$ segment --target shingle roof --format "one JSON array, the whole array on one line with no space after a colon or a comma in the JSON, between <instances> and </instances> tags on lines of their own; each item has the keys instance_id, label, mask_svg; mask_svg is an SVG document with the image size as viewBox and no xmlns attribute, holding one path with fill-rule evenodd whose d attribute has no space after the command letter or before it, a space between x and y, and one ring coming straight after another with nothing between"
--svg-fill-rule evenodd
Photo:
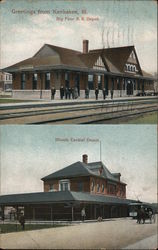
<instances>
[{"instance_id":1,"label":"shingle roof","mask_svg":"<svg viewBox=\"0 0 158 250\"><path fill-rule=\"evenodd\" d=\"M42 180L59 179L63 178L67 178L81 176L88 176L95 175L91 170L87 168L87 165L82 162L78 161L79 162L76 162L64 168L49 175L42 178Z\"/></svg>"},{"instance_id":2,"label":"shingle roof","mask_svg":"<svg viewBox=\"0 0 158 250\"><path fill-rule=\"evenodd\" d=\"M118 182L118 176L117 178L116 174L112 174L107 168L101 161L97 162L94 162L86 164L82 162L78 161L64 168L49 175L42 178L43 181L48 180L59 179L64 178L69 178L83 176L92 176L99 177L110 180L116 182ZM101 174L100 175L99 169L102 168L103 170ZM119 181L120 183L125 184L125 183Z\"/></svg>"},{"instance_id":3,"label":"shingle roof","mask_svg":"<svg viewBox=\"0 0 158 250\"><path fill-rule=\"evenodd\" d=\"M124 199L111 196L99 195L93 195L89 193L79 192L61 191L57 191L59 192L49 192L29 193L19 194L5 195L1 195L0 198L0 206L3 205L15 205L36 204L41 204L56 203L73 202L71 203L80 202L98 203L115 204L128 204L132 202L132 200Z\"/></svg>"},{"instance_id":4,"label":"shingle roof","mask_svg":"<svg viewBox=\"0 0 158 250\"><path fill-rule=\"evenodd\" d=\"M84 54L79 51L74 50L60 47L48 44L45 44L33 57L29 58L4 69L9 72L16 70L24 70L25 67L31 70L38 70L44 68L51 69L57 67L57 68L68 67L68 68L72 67L77 70L82 70L88 72L90 69L93 73L93 67L100 55L103 59L103 61L107 67L108 71L112 74L125 74L124 70L124 66L132 51L135 50L134 46L129 46L103 49L91 50L86 54ZM36 56L41 50L47 47L50 51L55 51L55 55L50 55L47 52L46 55ZM152 75L141 75L150 79ZM140 67L140 75L142 71L139 64L138 58L137 58L139 69ZM133 78L136 75L132 75Z\"/></svg>"}]
</instances>

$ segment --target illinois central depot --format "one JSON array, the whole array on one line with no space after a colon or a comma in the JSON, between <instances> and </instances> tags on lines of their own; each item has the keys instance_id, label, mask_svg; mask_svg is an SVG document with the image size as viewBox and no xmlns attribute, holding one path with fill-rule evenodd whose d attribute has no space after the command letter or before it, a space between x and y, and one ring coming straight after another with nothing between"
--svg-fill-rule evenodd
<instances>
[{"instance_id":1,"label":"illinois central depot","mask_svg":"<svg viewBox=\"0 0 158 250\"><path fill-rule=\"evenodd\" d=\"M154 87L154 81L153 76L143 71L139 62L137 54L134 46L130 46L109 48L105 48L89 50L89 40L83 40L83 48L82 52L66 48L64 48L48 44L44 44L33 57L24 60L4 69L4 71L12 74L13 78L13 97L20 98L51 99L51 89L54 87L56 91L55 98L57 100L60 96L60 91L61 86L64 88L76 88L78 93L78 98L85 98L85 90L89 88L89 97L94 99L95 93L95 89L99 88L99 98L102 98L102 91L105 87L107 97L112 89L114 93L114 97L131 96L148 91L153 91Z\"/></svg>"},{"instance_id":2,"label":"illinois central depot","mask_svg":"<svg viewBox=\"0 0 158 250\"><path fill-rule=\"evenodd\" d=\"M82 157L82 161L78 161L42 178L44 192L19 194L3 195L0 196L0 207L3 213L4 213L5 208L9 206L15 208L18 214L19 209L23 208L25 217L26 219L37 220L81 220L81 212L84 207L87 220L96 219L99 217L105 218L122 217L129 216L128 209L129 211L129 203L134 202L126 198L126 184L121 179L121 173L111 173L105 165L101 161L88 163L88 155L84 154Z\"/></svg>"}]
</instances>

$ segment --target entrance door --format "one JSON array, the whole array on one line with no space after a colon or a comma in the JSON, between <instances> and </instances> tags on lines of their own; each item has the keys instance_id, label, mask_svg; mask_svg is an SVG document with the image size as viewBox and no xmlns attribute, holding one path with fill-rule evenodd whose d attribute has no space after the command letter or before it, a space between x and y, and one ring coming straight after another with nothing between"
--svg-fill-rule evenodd
<instances>
[{"instance_id":1,"label":"entrance door","mask_svg":"<svg viewBox=\"0 0 158 250\"><path fill-rule=\"evenodd\" d=\"M48 90L50 89L50 73L46 73L45 76L45 89Z\"/></svg>"},{"instance_id":2,"label":"entrance door","mask_svg":"<svg viewBox=\"0 0 158 250\"><path fill-rule=\"evenodd\" d=\"M133 82L131 80L127 80L127 95L133 95Z\"/></svg>"}]
</instances>

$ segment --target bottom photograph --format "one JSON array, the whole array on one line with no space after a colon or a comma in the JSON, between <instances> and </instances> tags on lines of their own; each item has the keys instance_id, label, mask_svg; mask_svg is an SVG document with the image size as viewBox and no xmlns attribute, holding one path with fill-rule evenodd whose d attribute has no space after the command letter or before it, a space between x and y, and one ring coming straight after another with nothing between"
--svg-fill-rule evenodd
<instances>
[{"instance_id":1,"label":"bottom photograph","mask_svg":"<svg viewBox=\"0 0 158 250\"><path fill-rule=\"evenodd\" d=\"M84 125L78 126L62 125L60 126L0 126L0 133L0 239L0 249L7 249L157 249L157 215L158 211L157 196L157 125Z\"/></svg>"}]
</instances>

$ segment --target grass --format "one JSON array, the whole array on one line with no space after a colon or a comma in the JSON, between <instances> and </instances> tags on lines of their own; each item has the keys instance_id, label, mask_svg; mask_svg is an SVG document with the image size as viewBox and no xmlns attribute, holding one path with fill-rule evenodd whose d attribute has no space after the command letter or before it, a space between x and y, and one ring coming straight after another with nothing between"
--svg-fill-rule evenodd
<instances>
[{"instance_id":1,"label":"grass","mask_svg":"<svg viewBox=\"0 0 158 250\"><path fill-rule=\"evenodd\" d=\"M130 120L126 123L133 124L157 124L158 120L158 113L156 112L152 112L154 113L149 113L144 115L138 116L140 117L132 118L131 120L129 119Z\"/></svg>"},{"instance_id":2,"label":"grass","mask_svg":"<svg viewBox=\"0 0 158 250\"><path fill-rule=\"evenodd\" d=\"M23 231L21 225L19 224L11 224L7 223L9 224L0 224L0 233L4 233L19 232ZM48 228L57 227L65 226L66 225L52 224L25 224L25 231L33 230L44 229Z\"/></svg>"}]
</instances>

